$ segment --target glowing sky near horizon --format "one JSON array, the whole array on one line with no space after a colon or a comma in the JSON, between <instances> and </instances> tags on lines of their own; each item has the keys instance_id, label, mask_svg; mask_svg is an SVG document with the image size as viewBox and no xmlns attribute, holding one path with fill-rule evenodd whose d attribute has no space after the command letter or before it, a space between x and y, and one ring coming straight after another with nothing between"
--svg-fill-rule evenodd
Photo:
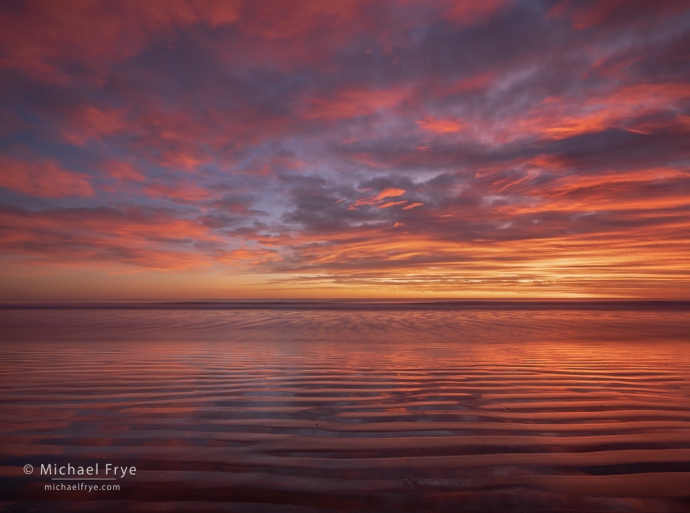
<instances>
[{"instance_id":1,"label":"glowing sky near horizon","mask_svg":"<svg viewBox=\"0 0 690 513\"><path fill-rule=\"evenodd\" d=\"M260 297L615 297L690 298L690 4L686 1L622 1L276 0L64 1L4 1L0 6L0 292L1 298Z\"/></svg>"}]
</instances>

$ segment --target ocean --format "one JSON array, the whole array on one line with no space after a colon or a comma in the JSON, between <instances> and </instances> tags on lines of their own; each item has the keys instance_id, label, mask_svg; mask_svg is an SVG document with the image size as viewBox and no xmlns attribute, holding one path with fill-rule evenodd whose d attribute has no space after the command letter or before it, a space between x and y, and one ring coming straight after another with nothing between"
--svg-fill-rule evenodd
<instances>
[{"instance_id":1,"label":"ocean","mask_svg":"<svg viewBox=\"0 0 690 513\"><path fill-rule=\"evenodd\" d=\"M80 302L0 304L0 508L4 511L96 512L117 511L149 512L484 511L587 511L690 512L690 302L486 301L411 301Z\"/></svg>"}]
</instances>

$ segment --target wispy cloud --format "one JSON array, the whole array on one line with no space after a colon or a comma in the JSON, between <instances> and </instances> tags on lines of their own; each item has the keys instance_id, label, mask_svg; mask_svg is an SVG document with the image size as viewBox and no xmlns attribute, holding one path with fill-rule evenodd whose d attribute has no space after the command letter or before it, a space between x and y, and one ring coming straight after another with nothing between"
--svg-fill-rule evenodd
<instances>
[{"instance_id":1,"label":"wispy cloud","mask_svg":"<svg viewBox=\"0 0 690 513\"><path fill-rule=\"evenodd\" d=\"M256 294L279 290L342 295L667 296L690 297L690 170L690 72L686 63L690 37L690 9L686 2L506 0L480 2L357 0L299 2L299 8L274 0L112 2L67 0L57 3L26 0L0 6L0 242L4 261L44 274L63 269L94 269L109 276L124 272L164 272L173 283L177 275L202 269L217 276L257 275Z\"/></svg>"}]
</instances>

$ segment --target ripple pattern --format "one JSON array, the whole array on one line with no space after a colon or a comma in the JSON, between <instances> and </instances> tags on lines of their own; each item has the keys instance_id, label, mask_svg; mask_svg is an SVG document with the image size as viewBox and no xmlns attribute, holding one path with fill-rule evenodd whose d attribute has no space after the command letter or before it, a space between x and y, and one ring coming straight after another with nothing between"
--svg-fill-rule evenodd
<instances>
[{"instance_id":1,"label":"ripple pattern","mask_svg":"<svg viewBox=\"0 0 690 513\"><path fill-rule=\"evenodd\" d=\"M690 361L688 312L507 311L190 311L31 311L2 311L3 340L0 346L0 468L2 508L9 511L439 511L690 511ZM89 465L98 462L137 467L137 474L118 480L120 491L86 492L45 491L46 476L22 474L23 464Z\"/></svg>"}]
</instances>

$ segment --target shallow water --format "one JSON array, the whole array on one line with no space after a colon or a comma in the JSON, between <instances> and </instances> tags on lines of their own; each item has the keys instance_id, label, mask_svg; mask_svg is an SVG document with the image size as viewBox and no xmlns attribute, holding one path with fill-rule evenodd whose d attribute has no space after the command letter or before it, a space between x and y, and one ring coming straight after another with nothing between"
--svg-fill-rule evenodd
<instances>
[{"instance_id":1,"label":"shallow water","mask_svg":"<svg viewBox=\"0 0 690 513\"><path fill-rule=\"evenodd\" d=\"M310 304L252 305L102 305L97 309L74 305L0 309L0 505L8 511L316 511L320 510L539 511L690 511L690 306L686 304L400 304ZM38 472L41 464L76 466L103 465L136 466L136 475L93 484L118 484L120 490L100 491L45 490L55 480ZM25 476L23 465L32 464L35 472Z\"/></svg>"}]
</instances>

